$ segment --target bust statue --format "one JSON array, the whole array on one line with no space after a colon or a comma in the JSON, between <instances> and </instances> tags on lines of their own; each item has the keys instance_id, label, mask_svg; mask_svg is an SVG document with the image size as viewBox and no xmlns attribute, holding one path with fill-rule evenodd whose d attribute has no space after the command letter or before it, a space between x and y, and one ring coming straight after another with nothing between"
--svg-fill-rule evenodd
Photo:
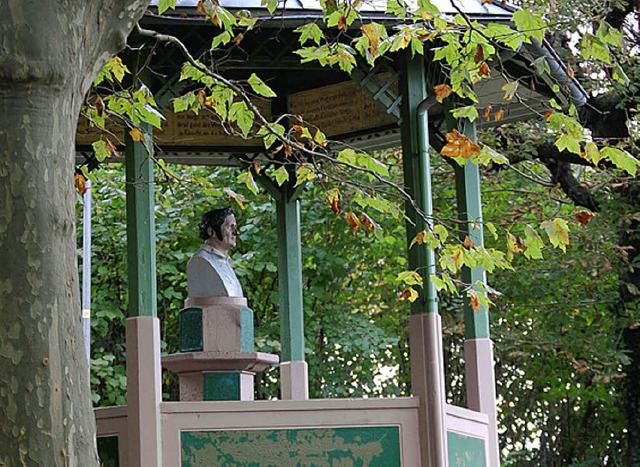
<instances>
[{"instance_id":1,"label":"bust statue","mask_svg":"<svg viewBox=\"0 0 640 467\"><path fill-rule=\"evenodd\" d=\"M230 263L228 253L230 249L236 246L237 226L235 215L231 207L215 209L204 214L199 225L199 235L204 242L198 251L192 256L187 265L188 297L209 297L216 296L243 297L242 288Z\"/></svg>"}]
</instances>

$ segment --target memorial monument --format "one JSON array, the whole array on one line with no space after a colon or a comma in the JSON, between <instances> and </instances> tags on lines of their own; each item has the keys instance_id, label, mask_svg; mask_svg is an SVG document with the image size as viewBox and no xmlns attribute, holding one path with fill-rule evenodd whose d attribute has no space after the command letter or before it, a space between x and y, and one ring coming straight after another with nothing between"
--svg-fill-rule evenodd
<instances>
[{"instance_id":1,"label":"memorial monument","mask_svg":"<svg viewBox=\"0 0 640 467\"><path fill-rule=\"evenodd\" d=\"M231 207L219 209L215 209L204 214L199 225L199 234L204 243L188 262L187 267L188 297L209 297L218 296L243 297L242 288L231 265L228 253L230 249L236 247L237 227L236 217Z\"/></svg>"},{"instance_id":2,"label":"memorial monument","mask_svg":"<svg viewBox=\"0 0 640 467\"><path fill-rule=\"evenodd\" d=\"M240 284L230 262L229 251L236 246L237 222L233 210L229 207L209 211L204 214L199 225L199 236L204 242L187 264L187 279L188 297L179 316L179 328L180 344L179 353L163 357L163 365L180 376L180 400L187 401L210 400L252 400L254 389L253 378L256 373L279 361L276 355L255 352L254 344L253 312L248 306Z\"/></svg>"}]
</instances>

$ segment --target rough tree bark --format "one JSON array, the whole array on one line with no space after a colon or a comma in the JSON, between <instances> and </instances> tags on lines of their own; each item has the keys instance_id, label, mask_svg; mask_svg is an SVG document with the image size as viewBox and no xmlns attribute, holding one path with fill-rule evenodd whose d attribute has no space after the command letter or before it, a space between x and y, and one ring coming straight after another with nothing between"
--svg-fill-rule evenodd
<instances>
[{"instance_id":1,"label":"rough tree bark","mask_svg":"<svg viewBox=\"0 0 640 467\"><path fill-rule=\"evenodd\" d=\"M107 59L123 47L127 36L147 4L146 0L113 0L91 1L63 0L0 0L0 465L62 465L89 466L98 464L95 446L95 425L92 411L87 366L82 349L81 320L78 284L73 181L74 167L74 139L81 102L95 75Z\"/></svg>"}]
</instances>

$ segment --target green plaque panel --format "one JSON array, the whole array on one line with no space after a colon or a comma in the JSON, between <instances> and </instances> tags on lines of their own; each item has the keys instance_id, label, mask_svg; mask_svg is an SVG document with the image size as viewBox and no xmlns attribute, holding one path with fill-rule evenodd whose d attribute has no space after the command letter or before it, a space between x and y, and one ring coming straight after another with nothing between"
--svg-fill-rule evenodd
<instances>
[{"instance_id":1,"label":"green plaque panel","mask_svg":"<svg viewBox=\"0 0 640 467\"><path fill-rule=\"evenodd\" d=\"M455 432L449 431L447 434L449 467L486 467L485 443L484 439L470 436L466 436Z\"/></svg>"},{"instance_id":2,"label":"green plaque panel","mask_svg":"<svg viewBox=\"0 0 640 467\"><path fill-rule=\"evenodd\" d=\"M101 467L119 467L118 435L112 436L97 437L97 448Z\"/></svg>"},{"instance_id":3,"label":"green plaque panel","mask_svg":"<svg viewBox=\"0 0 640 467\"><path fill-rule=\"evenodd\" d=\"M203 349L202 311L200 308L187 308L180 311L179 316L179 330L180 352L187 352L202 351Z\"/></svg>"},{"instance_id":4,"label":"green plaque panel","mask_svg":"<svg viewBox=\"0 0 640 467\"><path fill-rule=\"evenodd\" d=\"M246 307L242 307L240 310L241 338L241 351L246 352L255 352L254 341L254 333L253 312L250 308Z\"/></svg>"},{"instance_id":5,"label":"green plaque panel","mask_svg":"<svg viewBox=\"0 0 640 467\"><path fill-rule=\"evenodd\" d=\"M221 401L240 400L240 373L203 373L203 400L208 401Z\"/></svg>"},{"instance_id":6,"label":"green plaque panel","mask_svg":"<svg viewBox=\"0 0 640 467\"><path fill-rule=\"evenodd\" d=\"M399 426L358 426L356 427L284 429L231 430L211 431L189 431L181 432L182 467L211 466L260 467L280 467L284 466L299 467L349 466L358 467L401 467Z\"/></svg>"}]
</instances>

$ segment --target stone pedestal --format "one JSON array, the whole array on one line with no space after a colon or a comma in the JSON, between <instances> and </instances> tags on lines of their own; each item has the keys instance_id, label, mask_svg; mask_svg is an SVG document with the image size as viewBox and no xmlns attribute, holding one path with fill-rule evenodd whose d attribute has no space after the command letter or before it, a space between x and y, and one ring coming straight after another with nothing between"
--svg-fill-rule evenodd
<instances>
[{"instance_id":1,"label":"stone pedestal","mask_svg":"<svg viewBox=\"0 0 640 467\"><path fill-rule=\"evenodd\" d=\"M180 376L180 401L227 400L253 400L254 388L253 378L255 374L278 362L278 356L254 351L253 313L246 305L246 299L238 297L193 297L185 300L185 308L181 310L179 322L180 352L162 357L163 366Z\"/></svg>"}]
</instances>

